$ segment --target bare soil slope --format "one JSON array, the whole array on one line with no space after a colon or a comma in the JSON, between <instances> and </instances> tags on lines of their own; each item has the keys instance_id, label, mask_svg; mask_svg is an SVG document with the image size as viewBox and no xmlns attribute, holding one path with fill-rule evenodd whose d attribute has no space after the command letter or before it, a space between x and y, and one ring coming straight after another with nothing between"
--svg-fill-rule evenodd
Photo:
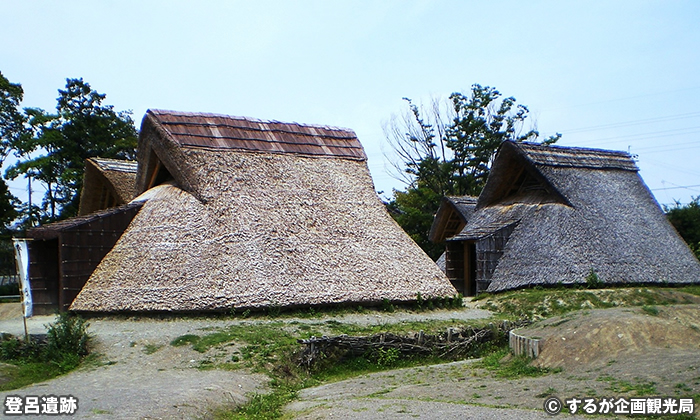
<instances>
[{"instance_id":1,"label":"bare soil slope","mask_svg":"<svg viewBox=\"0 0 700 420\"><path fill-rule=\"evenodd\" d=\"M583 367L587 369L594 368L609 364L611 360L632 358L642 355L680 350L700 351L700 305L685 305L587 310L548 319L516 331L518 334L541 339L540 355L533 363L542 367L575 369Z\"/></svg>"}]
</instances>

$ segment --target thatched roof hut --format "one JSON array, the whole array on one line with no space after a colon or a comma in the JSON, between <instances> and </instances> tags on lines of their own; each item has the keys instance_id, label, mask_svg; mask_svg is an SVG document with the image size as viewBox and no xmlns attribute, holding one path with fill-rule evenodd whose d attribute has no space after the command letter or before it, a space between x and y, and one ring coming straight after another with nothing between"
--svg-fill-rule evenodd
<instances>
[{"instance_id":1,"label":"thatched roof hut","mask_svg":"<svg viewBox=\"0 0 700 420\"><path fill-rule=\"evenodd\" d=\"M137 168L137 162L102 158L90 158L85 161L85 171L83 181L83 188L81 192L79 214L80 216L129 203L134 197Z\"/></svg>"},{"instance_id":2,"label":"thatched roof hut","mask_svg":"<svg viewBox=\"0 0 700 420\"><path fill-rule=\"evenodd\" d=\"M475 211L461 232L447 241L448 255L463 253L460 275L468 282L475 283L477 292L484 291L495 292L529 286L584 283L592 271L605 284L684 284L700 282L700 264L671 225L639 175L637 166L630 155L624 152L520 143L504 142L500 148L494 161L488 181L478 200Z\"/></svg>"},{"instance_id":3,"label":"thatched roof hut","mask_svg":"<svg viewBox=\"0 0 700 420\"><path fill-rule=\"evenodd\" d=\"M450 296L456 293L444 275L390 217L373 189L363 149L352 130L216 115L149 110L144 118L140 134L136 190L145 204L110 253L102 261L70 308L77 311L210 311L271 306L299 306L344 303L378 303L385 299L392 301L411 301L419 293L424 297Z\"/></svg>"},{"instance_id":4,"label":"thatched roof hut","mask_svg":"<svg viewBox=\"0 0 700 420\"><path fill-rule=\"evenodd\" d=\"M446 239L454 236L462 230L473 213L477 203L478 197L470 196L444 196L436 214L429 234L429 240L437 243L445 241Z\"/></svg>"},{"instance_id":5,"label":"thatched roof hut","mask_svg":"<svg viewBox=\"0 0 700 420\"><path fill-rule=\"evenodd\" d=\"M468 196L445 196L442 200L439 208L435 216L429 235L429 240L435 243L441 243L459 233L464 227L473 213L477 202L478 197ZM458 276L454 271L454 267L459 264L457 261L463 253L451 256L450 273L447 273L447 250L438 259L436 263L441 270L446 273L456 290L464 295L474 295L464 288L466 287L463 276Z\"/></svg>"}]
</instances>

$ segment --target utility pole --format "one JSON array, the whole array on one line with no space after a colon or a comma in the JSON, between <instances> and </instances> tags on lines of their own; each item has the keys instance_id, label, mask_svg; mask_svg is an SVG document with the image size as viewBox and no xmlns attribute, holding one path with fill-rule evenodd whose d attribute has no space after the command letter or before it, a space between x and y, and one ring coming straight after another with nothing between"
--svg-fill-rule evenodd
<instances>
[{"instance_id":1,"label":"utility pole","mask_svg":"<svg viewBox=\"0 0 700 420\"><path fill-rule=\"evenodd\" d=\"M32 207L32 198L31 179L31 175L27 175L28 183L28 200L29 224L32 228L34 226L33 223L32 212L33 214Z\"/></svg>"}]
</instances>

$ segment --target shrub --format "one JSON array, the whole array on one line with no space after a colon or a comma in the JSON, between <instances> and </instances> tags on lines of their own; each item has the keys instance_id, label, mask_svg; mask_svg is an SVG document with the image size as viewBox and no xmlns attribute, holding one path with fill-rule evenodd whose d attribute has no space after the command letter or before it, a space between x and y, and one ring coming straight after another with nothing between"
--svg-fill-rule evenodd
<instances>
[{"instance_id":1,"label":"shrub","mask_svg":"<svg viewBox=\"0 0 700 420\"><path fill-rule=\"evenodd\" d=\"M382 300L381 307L382 311L387 312L393 312L395 311L395 307L394 306L387 298L383 298Z\"/></svg>"},{"instance_id":2,"label":"shrub","mask_svg":"<svg viewBox=\"0 0 700 420\"><path fill-rule=\"evenodd\" d=\"M597 289L603 287L603 283L598 276L596 272L595 272L592 268L586 278L587 289Z\"/></svg>"},{"instance_id":3,"label":"shrub","mask_svg":"<svg viewBox=\"0 0 700 420\"><path fill-rule=\"evenodd\" d=\"M19 295L20 293L19 288L19 284L17 283L9 283L11 284L7 284L0 286L0 296L12 296Z\"/></svg>"},{"instance_id":4,"label":"shrub","mask_svg":"<svg viewBox=\"0 0 700 420\"><path fill-rule=\"evenodd\" d=\"M400 353L398 349L394 348L378 348L373 356L376 360L377 365L387 367L393 366L400 358Z\"/></svg>"},{"instance_id":5,"label":"shrub","mask_svg":"<svg viewBox=\"0 0 700 420\"><path fill-rule=\"evenodd\" d=\"M66 313L60 313L57 321L47 326L47 351L49 355L61 355L65 356L69 355L84 356L88 354L88 345L90 340L90 336L87 332L88 323L80 317Z\"/></svg>"}]
</instances>

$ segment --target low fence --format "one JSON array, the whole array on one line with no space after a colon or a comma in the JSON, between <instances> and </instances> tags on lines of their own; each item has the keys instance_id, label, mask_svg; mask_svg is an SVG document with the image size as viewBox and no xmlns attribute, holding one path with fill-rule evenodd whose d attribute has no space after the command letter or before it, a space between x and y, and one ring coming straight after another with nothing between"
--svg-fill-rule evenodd
<instances>
[{"instance_id":1,"label":"low fence","mask_svg":"<svg viewBox=\"0 0 700 420\"><path fill-rule=\"evenodd\" d=\"M436 334L426 334L422 331L412 336L401 336L390 333L383 333L370 336L352 336L344 335L329 337L313 337L297 341L305 346L298 357L299 365L309 368L330 354L345 356L360 356L393 349L403 356L430 355L455 359L469 357L480 344L497 340L504 342L508 332L514 328L522 327L526 322L517 322L503 321L497 324L490 324L482 328L467 327L463 328L449 328L445 332Z\"/></svg>"},{"instance_id":2,"label":"low fence","mask_svg":"<svg viewBox=\"0 0 700 420\"><path fill-rule=\"evenodd\" d=\"M514 330L509 330L509 345L512 351L516 355L521 355L536 359L540 353L540 339L531 338L519 335L514 332Z\"/></svg>"}]
</instances>

